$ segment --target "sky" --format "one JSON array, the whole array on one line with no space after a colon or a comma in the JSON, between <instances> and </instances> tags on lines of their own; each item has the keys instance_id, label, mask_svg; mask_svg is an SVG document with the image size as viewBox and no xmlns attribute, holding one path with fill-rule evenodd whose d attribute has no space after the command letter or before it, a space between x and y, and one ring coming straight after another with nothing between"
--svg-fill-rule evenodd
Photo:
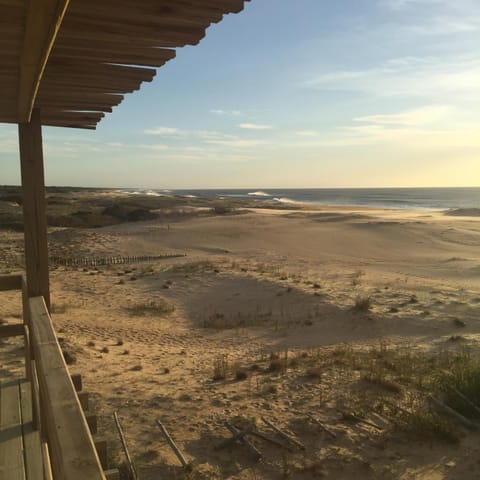
<instances>
[{"instance_id":1,"label":"sky","mask_svg":"<svg viewBox=\"0 0 480 480\"><path fill-rule=\"evenodd\" d=\"M242 13L226 16L223 21L210 27L200 45L178 49L176 58L158 70L156 78L126 99L101 121L96 131L44 127L46 185L156 188L160 189L219 188L400 187L480 186L480 0L250 0ZM16 125L0 125L0 184L20 184Z\"/></svg>"}]
</instances>

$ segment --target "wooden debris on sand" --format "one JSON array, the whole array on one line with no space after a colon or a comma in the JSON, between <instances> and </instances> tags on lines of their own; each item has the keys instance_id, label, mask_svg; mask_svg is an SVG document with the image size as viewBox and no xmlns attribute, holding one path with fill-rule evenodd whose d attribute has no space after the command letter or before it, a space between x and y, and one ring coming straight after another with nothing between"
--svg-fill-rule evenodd
<instances>
[{"instance_id":1,"label":"wooden debris on sand","mask_svg":"<svg viewBox=\"0 0 480 480\"><path fill-rule=\"evenodd\" d=\"M288 434L279 428L267 419L264 417L262 417L262 421L265 423L277 433L282 437L299 448L303 450L307 449L306 448L304 444L303 444L292 436Z\"/></svg>"},{"instance_id":2,"label":"wooden debris on sand","mask_svg":"<svg viewBox=\"0 0 480 480\"><path fill-rule=\"evenodd\" d=\"M129 452L128 448L118 416L115 410L113 414L114 419L120 438L124 452L126 457L129 477L130 480L138 480L138 476Z\"/></svg>"},{"instance_id":3,"label":"wooden debris on sand","mask_svg":"<svg viewBox=\"0 0 480 480\"><path fill-rule=\"evenodd\" d=\"M169 445L177 457L180 462L182 466L185 470L189 470L191 467L191 463L187 462L184 456L171 437L168 431L159 418L156 422L167 441Z\"/></svg>"}]
</instances>

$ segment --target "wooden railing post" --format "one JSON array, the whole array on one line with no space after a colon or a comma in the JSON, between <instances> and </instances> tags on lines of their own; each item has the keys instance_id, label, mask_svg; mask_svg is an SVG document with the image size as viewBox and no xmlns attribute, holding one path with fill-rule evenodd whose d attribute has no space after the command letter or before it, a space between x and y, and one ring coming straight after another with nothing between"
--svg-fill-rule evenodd
<instances>
[{"instance_id":1,"label":"wooden railing post","mask_svg":"<svg viewBox=\"0 0 480 480\"><path fill-rule=\"evenodd\" d=\"M21 172L23 195L23 203L25 250L25 258L27 277L28 297L43 296L48 309L50 308L47 231L45 187L44 174L42 138L40 111L36 109L32 113L31 122L19 124L19 137Z\"/></svg>"}]
</instances>

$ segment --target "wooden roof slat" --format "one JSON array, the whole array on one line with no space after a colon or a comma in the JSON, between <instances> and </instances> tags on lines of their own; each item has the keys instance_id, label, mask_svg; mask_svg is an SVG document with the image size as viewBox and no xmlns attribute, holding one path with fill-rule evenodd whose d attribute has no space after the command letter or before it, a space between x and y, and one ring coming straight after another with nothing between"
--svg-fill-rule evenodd
<instances>
[{"instance_id":1,"label":"wooden roof slat","mask_svg":"<svg viewBox=\"0 0 480 480\"><path fill-rule=\"evenodd\" d=\"M33 1L29 1L25 25L25 30L22 53L20 57L19 91L18 98L18 114L19 122L29 122L35 99L45 67L70 0L43 0L41 4Z\"/></svg>"},{"instance_id":2,"label":"wooden roof slat","mask_svg":"<svg viewBox=\"0 0 480 480\"><path fill-rule=\"evenodd\" d=\"M147 66L154 67L161 67L168 61L174 58L176 54L174 49L154 48L142 49L133 47L126 45L123 48L113 44L102 45L102 48L96 48L77 46L64 46L56 48L52 55L51 61L69 61L72 57L83 63L88 61L92 62Z\"/></svg>"},{"instance_id":3,"label":"wooden roof slat","mask_svg":"<svg viewBox=\"0 0 480 480\"><path fill-rule=\"evenodd\" d=\"M47 112L48 116L42 115L42 124L69 126L75 128L93 128L103 115L123 100L123 95L139 89L142 83L151 81L159 68L175 56L177 47L197 44L204 36L208 26L221 20L225 14L241 11L248 0L11 0L0 0L0 89L2 96L15 99L17 103L16 112L12 112L12 102L0 102L0 121L26 121L33 105Z\"/></svg>"},{"instance_id":4,"label":"wooden roof slat","mask_svg":"<svg viewBox=\"0 0 480 480\"><path fill-rule=\"evenodd\" d=\"M45 79L49 78L49 75L57 77L62 76L70 76L74 77L87 75L112 78L123 78L140 79L147 78L152 79L156 74L156 69L124 65L118 65L90 62L80 62L53 60L49 64L48 70L45 74Z\"/></svg>"},{"instance_id":5,"label":"wooden roof slat","mask_svg":"<svg viewBox=\"0 0 480 480\"><path fill-rule=\"evenodd\" d=\"M37 104L42 105L54 104L57 102L68 102L70 101L81 105L83 102L98 103L111 107L119 105L123 100L123 95L102 93L84 93L80 96L72 95L72 92L67 92L64 94L44 94L40 92L37 98Z\"/></svg>"},{"instance_id":6,"label":"wooden roof slat","mask_svg":"<svg viewBox=\"0 0 480 480\"><path fill-rule=\"evenodd\" d=\"M69 19L65 26L65 30L71 33L78 32L81 38L91 38L91 35L100 32L104 34L107 39L109 35L119 35L128 38L132 38L137 37L151 42L151 46L165 46L169 41L171 45L181 46L190 45L196 45L205 35L205 31L200 27L196 28L176 27L164 28L160 29L153 27L110 22L100 19L89 21L85 21L73 19Z\"/></svg>"}]
</instances>

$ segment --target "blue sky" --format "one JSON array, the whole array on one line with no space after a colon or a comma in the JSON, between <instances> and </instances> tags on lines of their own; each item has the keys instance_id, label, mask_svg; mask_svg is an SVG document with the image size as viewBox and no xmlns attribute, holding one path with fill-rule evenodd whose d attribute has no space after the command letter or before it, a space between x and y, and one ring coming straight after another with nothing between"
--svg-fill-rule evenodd
<instances>
[{"instance_id":1,"label":"blue sky","mask_svg":"<svg viewBox=\"0 0 480 480\"><path fill-rule=\"evenodd\" d=\"M251 0L241 14L226 16L221 23L211 26L199 46L178 49L177 57L159 70L154 81L131 95L100 123L97 132L44 127L44 142L47 185L175 188L441 186L480 186L480 4L479 0L309 0ZM0 125L0 184L20 183L16 126Z\"/></svg>"}]
</instances>

